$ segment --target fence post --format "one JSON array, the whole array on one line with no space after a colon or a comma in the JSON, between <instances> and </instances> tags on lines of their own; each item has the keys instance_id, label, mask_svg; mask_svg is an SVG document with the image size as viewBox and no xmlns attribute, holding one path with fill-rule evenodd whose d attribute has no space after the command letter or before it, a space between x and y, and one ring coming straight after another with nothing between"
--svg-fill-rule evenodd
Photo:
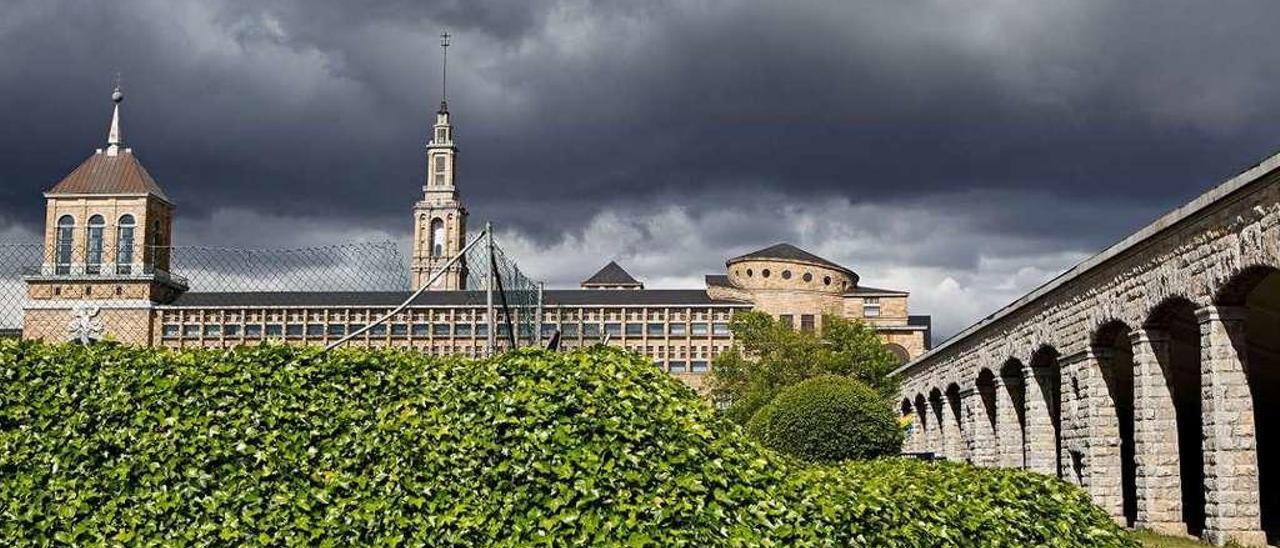
<instances>
[{"instance_id":1,"label":"fence post","mask_svg":"<svg viewBox=\"0 0 1280 548\"><path fill-rule=\"evenodd\" d=\"M497 325L494 307L493 295L494 277L495 272L492 226L492 222L487 222L485 226L486 250L486 262L487 262L485 279L486 301L486 316L488 324L487 343L487 356L492 357L495 353L496 329Z\"/></svg>"}]
</instances>

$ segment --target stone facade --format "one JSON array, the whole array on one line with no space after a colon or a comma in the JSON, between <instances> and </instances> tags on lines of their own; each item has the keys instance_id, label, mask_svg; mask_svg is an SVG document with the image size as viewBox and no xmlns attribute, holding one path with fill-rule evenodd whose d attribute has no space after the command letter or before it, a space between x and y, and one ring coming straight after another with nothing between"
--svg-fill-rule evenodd
<instances>
[{"instance_id":1,"label":"stone facade","mask_svg":"<svg viewBox=\"0 0 1280 548\"><path fill-rule=\"evenodd\" d=\"M903 413L920 418L935 390L952 404L941 407L960 428L961 443L947 443L954 431L936 427L940 420L918 420L905 447L987 466L1020 467L1057 475L1084 488L1121 523L1171 533L1189 533L1219 544L1231 541L1249 545L1280 542L1280 424L1280 351L1280 156L1275 156L1201 196L970 328L900 369Z\"/></svg>"}]
</instances>

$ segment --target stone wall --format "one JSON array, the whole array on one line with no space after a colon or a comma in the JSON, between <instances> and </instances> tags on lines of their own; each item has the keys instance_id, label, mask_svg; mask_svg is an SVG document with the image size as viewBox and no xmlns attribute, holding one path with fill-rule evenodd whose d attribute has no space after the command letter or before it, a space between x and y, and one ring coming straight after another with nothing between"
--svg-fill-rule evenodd
<instances>
[{"instance_id":1,"label":"stone wall","mask_svg":"<svg viewBox=\"0 0 1280 548\"><path fill-rule=\"evenodd\" d=\"M1280 259L1280 155L1227 182L1103 252L900 369L903 401L916 403L939 391L960 410L951 417L964 427L959 444L947 441L956 434L930 421L915 429L906 447L990 466L1015 466L1058 475L1087 489L1101 506L1125 524L1168 532L1197 534L1210 541L1262 544L1265 528L1276 543L1275 506L1260 501L1259 468L1269 471L1278 464L1260 462L1256 451L1253 399L1280 397L1274 383L1250 382L1248 362L1270 359L1260 351L1280 336L1258 320L1246 334L1246 315L1276 317L1275 277ZM1179 344L1169 344L1156 313L1175 305L1183 307L1194 334ZM1174 405L1172 392L1187 393L1189 382L1200 400ZM1191 379L1172 374L1177 360L1192 364ZM1195 432L1202 427L1202 439L1179 442L1178 431ZM1199 407L1199 417L1184 416Z\"/></svg>"}]
</instances>

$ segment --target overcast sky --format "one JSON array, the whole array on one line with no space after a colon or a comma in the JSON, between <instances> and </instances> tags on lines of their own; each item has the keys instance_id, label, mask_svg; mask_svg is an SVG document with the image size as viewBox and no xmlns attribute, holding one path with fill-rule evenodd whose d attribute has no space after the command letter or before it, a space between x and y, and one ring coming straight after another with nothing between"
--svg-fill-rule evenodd
<instances>
[{"instance_id":1,"label":"overcast sky","mask_svg":"<svg viewBox=\"0 0 1280 548\"><path fill-rule=\"evenodd\" d=\"M933 314L939 334L945 337L1280 148L1280 2L943 0L825 1L487 0L350 2L341 0L5 0L0 21L0 149L0 242L34 238L43 214L41 194L105 141L114 74L123 72L125 139L178 205L176 243L281 247L406 238L424 175L423 149L440 95L439 32L451 31L449 94L461 152L458 184L475 230L491 219L524 268L553 287L573 285L612 258L653 287L696 287L733 255L786 240L857 270L866 285L910 290L912 313Z\"/></svg>"}]
</instances>

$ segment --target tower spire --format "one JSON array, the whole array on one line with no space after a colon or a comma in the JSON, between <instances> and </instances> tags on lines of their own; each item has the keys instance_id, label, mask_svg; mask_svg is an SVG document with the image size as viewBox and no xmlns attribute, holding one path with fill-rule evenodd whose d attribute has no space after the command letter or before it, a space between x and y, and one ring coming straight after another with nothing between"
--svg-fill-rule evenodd
<instances>
[{"instance_id":1,"label":"tower spire","mask_svg":"<svg viewBox=\"0 0 1280 548\"><path fill-rule=\"evenodd\" d=\"M123 100L124 96L121 90L119 79L119 75L117 75L115 88L111 96L114 105L113 114L108 136L108 144L107 153L110 157L118 155L120 148L123 143L122 134L120 123L120 105Z\"/></svg>"},{"instance_id":2,"label":"tower spire","mask_svg":"<svg viewBox=\"0 0 1280 548\"><path fill-rule=\"evenodd\" d=\"M441 33L442 61L442 88L440 112L447 112L447 49L450 45L451 34L447 30Z\"/></svg>"}]
</instances>

